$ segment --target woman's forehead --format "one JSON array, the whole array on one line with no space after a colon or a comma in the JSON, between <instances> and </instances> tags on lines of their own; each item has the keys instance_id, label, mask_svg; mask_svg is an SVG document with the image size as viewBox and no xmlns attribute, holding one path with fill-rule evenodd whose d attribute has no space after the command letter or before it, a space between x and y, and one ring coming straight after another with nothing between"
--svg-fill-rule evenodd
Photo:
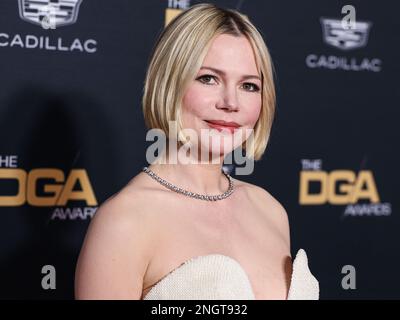
<instances>
[{"instance_id":1,"label":"woman's forehead","mask_svg":"<svg viewBox=\"0 0 400 320\"><path fill-rule=\"evenodd\" d=\"M238 37L230 35L223 34L216 37L212 42L203 62L202 67L208 67L217 69L227 73L238 73L248 75L258 75L258 69L257 67L253 49L246 37L242 36Z\"/></svg>"}]
</instances>

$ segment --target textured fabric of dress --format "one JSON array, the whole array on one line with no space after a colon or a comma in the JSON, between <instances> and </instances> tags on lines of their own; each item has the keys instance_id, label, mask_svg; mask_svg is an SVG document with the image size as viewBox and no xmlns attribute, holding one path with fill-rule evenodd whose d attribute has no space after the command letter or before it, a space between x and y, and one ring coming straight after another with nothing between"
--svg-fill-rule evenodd
<instances>
[{"instance_id":1,"label":"textured fabric of dress","mask_svg":"<svg viewBox=\"0 0 400 320\"><path fill-rule=\"evenodd\" d=\"M255 296L249 278L242 266L234 259L228 256L220 254L212 254L195 257L186 261L163 278L153 286L143 299L146 300L254 300ZM309 268L307 254L303 249L299 249L293 262L291 281L287 299L290 300L319 300L319 281L314 277Z\"/></svg>"}]
</instances>

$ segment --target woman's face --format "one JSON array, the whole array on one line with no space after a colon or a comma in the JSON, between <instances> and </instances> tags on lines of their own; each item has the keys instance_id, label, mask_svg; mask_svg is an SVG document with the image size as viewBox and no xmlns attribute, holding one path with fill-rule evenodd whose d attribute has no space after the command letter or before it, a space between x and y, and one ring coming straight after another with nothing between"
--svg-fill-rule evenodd
<instances>
[{"instance_id":1,"label":"woman's face","mask_svg":"<svg viewBox=\"0 0 400 320\"><path fill-rule=\"evenodd\" d=\"M254 127L259 117L262 103L262 84L251 45L244 36L238 37L225 34L216 37L213 41L210 48L196 77L189 85L185 93L182 106L183 128L189 128L194 129L200 139L200 146L206 154L212 153L212 156L224 156L239 146L248 138L249 134ZM210 120L219 120L238 123L239 127L232 132L233 128L220 127L210 124ZM211 131L204 131L206 139L202 138L202 129L207 129Z\"/></svg>"}]
</instances>

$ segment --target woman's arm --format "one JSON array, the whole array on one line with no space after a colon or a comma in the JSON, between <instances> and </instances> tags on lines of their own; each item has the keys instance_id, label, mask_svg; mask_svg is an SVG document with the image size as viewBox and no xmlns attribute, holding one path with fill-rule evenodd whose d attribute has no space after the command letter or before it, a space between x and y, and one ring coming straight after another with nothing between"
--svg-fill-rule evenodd
<instances>
[{"instance_id":1,"label":"woman's arm","mask_svg":"<svg viewBox=\"0 0 400 320\"><path fill-rule=\"evenodd\" d=\"M143 280L151 255L151 243L155 242L151 240L152 234L149 218L141 207L140 201L134 201L135 195L131 193L127 195L118 194L110 198L100 206L90 224L78 260L75 275L75 299L141 299Z\"/></svg>"}]
</instances>

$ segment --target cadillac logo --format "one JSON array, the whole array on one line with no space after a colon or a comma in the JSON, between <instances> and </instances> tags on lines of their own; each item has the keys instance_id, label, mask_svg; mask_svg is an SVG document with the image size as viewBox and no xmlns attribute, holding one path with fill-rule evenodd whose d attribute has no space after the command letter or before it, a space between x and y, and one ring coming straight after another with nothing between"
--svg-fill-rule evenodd
<instances>
[{"instance_id":1,"label":"cadillac logo","mask_svg":"<svg viewBox=\"0 0 400 320\"><path fill-rule=\"evenodd\" d=\"M368 36L370 28L373 23L357 21L355 24L355 29L351 28L347 29L343 28L341 20L322 18L320 19L323 31L323 39L326 44L333 46L342 50L349 50L358 48L366 46L368 40Z\"/></svg>"},{"instance_id":2,"label":"cadillac logo","mask_svg":"<svg viewBox=\"0 0 400 320\"><path fill-rule=\"evenodd\" d=\"M39 25L47 29L50 28L55 28L61 26L69 25L75 23L77 19L80 3L81 5L82 0L18 0L19 8L19 12L21 19L34 24Z\"/></svg>"}]
</instances>

